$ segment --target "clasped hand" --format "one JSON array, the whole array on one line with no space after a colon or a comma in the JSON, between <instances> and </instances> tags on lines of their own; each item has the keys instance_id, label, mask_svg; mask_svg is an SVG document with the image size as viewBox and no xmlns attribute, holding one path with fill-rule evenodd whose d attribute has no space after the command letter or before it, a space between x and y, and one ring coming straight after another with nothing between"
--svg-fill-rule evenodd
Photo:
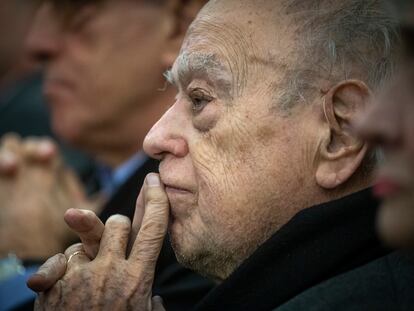
<instances>
[{"instance_id":1,"label":"clasped hand","mask_svg":"<svg viewBox=\"0 0 414 311\"><path fill-rule=\"evenodd\" d=\"M71 209L65 213L65 221L80 238L82 243L71 246L62 254L56 255L48 260L28 282L28 286L39 293L35 306L36 310L165 310L159 297L152 298L152 287L156 263L167 231L169 215L169 203L163 186L157 174L149 174L142 188L138 198L132 228L129 218L119 215L111 216L104 226L93 212L89 211Z\"/></svg>"},{"instance_id":2,"label":"clasped hand","mask_svg":"<svg viewBox=\"0 0 414 311\"><path fill-rule=\"evenodd\" d=\"M80 182L72 170L66 167L56 144L49 139L42 138L29 138L23 139L16 135L10 134L2 137L0 144L0 257L5 257L10 252L15 253L20 259L44 259L64 250L75 237L65 224L63 220L64 213L72 207L95 210L101 205L99 200L90 200L86 195Z\"/></svg>"}]
</instances>

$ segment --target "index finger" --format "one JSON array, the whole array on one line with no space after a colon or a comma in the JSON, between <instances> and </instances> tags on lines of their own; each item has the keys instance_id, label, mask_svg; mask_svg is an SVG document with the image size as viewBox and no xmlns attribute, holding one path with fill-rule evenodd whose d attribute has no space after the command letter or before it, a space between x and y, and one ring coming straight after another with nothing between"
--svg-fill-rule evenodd
<instances>
[{"instance_id":1,"label":"index finger","mask_svg":"<svg viewBox=\"0 0 414 311\"><path fill-rule=\"evenodd\" d=\"M8 133L1 137L0 144L0 174L10 176L14 175L17 171L21 156L21 152L22 146L21 138L16 134L12 133Z\"/></svg>"},{"instance_id":2,"label":"index finger","mask_svg":"<svg viewBox=\"0 0 414 311\"><path fill-rule=\"evenodd\" d=\"M129 259L133 261L139 262L141 268L147 271L153 271L154 269L167 231L169 215L169 202L164 188L161 182L158 174L150 173L146 178L143 189L143 197L145 205L145 210L141 226L137 237L133 245Z\"/></svg>"},{"instance_id":3,"label":"index finger","mask_svg":"<svg viewBox=\"0 0 414 311\"><path fill-rule=\"evenodd\" d=\"M138 196L136 203L135 209L129 241L127 249L127 257L128 257L134 244L139 231L141 227L142 222L145 210L144 195L143 193L144 185L143 185Z\"/></svg>"},{"instance_id":4,"label":"index finger","mask_svg":"<svg viewBox=\"0 0 414 311\"><path fill-rule=\"evenodd\" d=\"M105 226L97 216L93 212L88 210L74 209L69 209L64 216L65 221L72 230L78 235L84 246L85 252L90 259L94 259L97 254L99 249L100 243L104 230Z\"/></svg>"}]
</instances>

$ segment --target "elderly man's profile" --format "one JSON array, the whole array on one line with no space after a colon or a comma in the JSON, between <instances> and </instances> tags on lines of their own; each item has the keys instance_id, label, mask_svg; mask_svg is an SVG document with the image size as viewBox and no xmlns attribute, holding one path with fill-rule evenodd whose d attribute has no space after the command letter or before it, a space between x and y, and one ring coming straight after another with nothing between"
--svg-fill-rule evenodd
<instances>
[{"instance_id":1,"label":"elderly man's profile","mask_svg":"<svg viewBox=\"0 0 414 311\"><path fill-rule=\"evenodd\" d=\"M373 170L377 161L374 150L353 131L352 125L371 104L374 94L393 73L398 58L399 40L397 23L381 1L372 1L228 0L208 2L189 28L179 56L166 76L177 89L176 101L152 128L144 142L145 153L160 161L159 174L148 175L137 201L134 225L117 215L106 222L97 258L89 259L79 245L67 250L66 255L77 254L51 290L43 292L37 301L39 309L80 307L91 310L100 306L142 310L163 310L162 303L151 294L152 276L163 236L168 230L177 259L186 266L221 283L196 306L195 310L330 310L373 310L405 308L413 303L412 287L401 290L399 277L390 285L389 280L401 274L409 275L414 270L410 259L383 246L376 236L375 219L378 204L368 188L373 184ZM308 295L313 287L329 280L333 282L318 295ZM50 258L49 265L63 259Z\"/></svg>"}]
</instances>

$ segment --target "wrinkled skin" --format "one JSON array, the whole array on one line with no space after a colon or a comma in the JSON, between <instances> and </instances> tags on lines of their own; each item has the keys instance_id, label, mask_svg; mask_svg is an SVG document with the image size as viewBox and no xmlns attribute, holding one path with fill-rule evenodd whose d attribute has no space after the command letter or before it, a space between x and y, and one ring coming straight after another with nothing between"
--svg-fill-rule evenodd
<instances>
[{"instance_id":1,"label":"wrinkled skin","mask_svg":"<svg viewBox=\"0 0 414 311\"><path fill-rule=\"evenodd\" d=\"M170 233L173 246L179 262L198 272L219 280L225 279L262 243L293 217L300 210L345 194L341 188L358 168L367 148L346 129L349 120L359 113L369 96L367 88L358 81L347 81L336 87L328 85L328 93L315 92L315 97L307 98L309 104L298 103L287 115L278 108L278 94L283 92L284 68L290 68L292 48L297 33L283 14L278 14L280 4L273 1L263 1L258 5L252 1L209 1L190 28L179 55L169 75L169 80L177 87L178 93L174 104L153 127L144 141L144 150L151 156L160 160L160 174L171 204L172 218ZM343 111L336 107L338 97L344 100ZM330 118L325 121L323 109L333 112L324 114ZM350 98L356 98L358 102L351 103ZM359 187L355 183L351 192Z\"/></svg>"},{"instance_id":2,"label":"wrinkled skin","mask_svg":"<svg viewBox=\"0 0 414 311\"><path fill-rule=\"evenodd\" d=\"M80 183L72 171L65 167L57 151L57 146L48 140L33 139L21 140L18 136L8 135L3 138L0 147L0 200L1 204L0 213L0 256L4 257L11 252L23 259L43 259L63 250L75 237L65 225L63 218L65 211L72 207L95 209L98 203L87 200L82 190Z\"/></svg>"},{"instance_id":3,"label":"wrinkled skin","mask_svg":"<svg viewBox=\"0 0 414 311\"><path fill-rule=\"evenodd\" d=\"M160 178L165 187L162 193L169 202L171 213L169 228L176 254L180 262L219 281L224 280L264 241L294 216L299 210L349 194L367 187L370 181L355 177L352 183L347 183L357 172L366 154L367 146L350 130L350 124L370 100L370 91L362 81L356 79L327 84L305 105L298 105L285 115L275 105L276 90L284 74L275 68L283 68L289 64L275 64L267 59L269 50L275 54L270 58L288 60L291 51L285 47L292 47L290 28L283 14L270 20L269 11L278 12L274 1L261 1L269 7L256 6L254 1L242 0L212 1L204 8L190 29L179 56L168 76L178 89L176 101L151 130L144 143L144 149L151 156L160 160ZM88 267L97 273L97 281L108 280L118 285L117 272L123 275L136 260L129 256L127 265L119 266L119 257L108 254L109 259L96 257ZM76 294L71 291L76 282L69 266L70 282L57 285L48 292L49 286L63 275L61 266L49 263L40 281L46 281L37 289L57 296L62 285L67 289L64 294L76 301ZM102 295L102 289L88 282L83 290L91 295L94 306L113 296L109 290ZM79 262L77 278L89 277L84 264ZM148 248L142 254L152 258L154 249ZM128 293L135 284L122 284ZM256 47L249 45L251 38L257 38ZM276 36L276 40L266 40L266 36ZM140 301L148 301L145 290L143 296ZM256 14L251 14L251 9L257 9ZM277 20L278 25L267 22ZM275 26L281 31L275 34ZM47 307L47 300L41 303Z\"/></svg>"},{"instance_id":4,"label":"wrinkled skin","mask_svg":"<svg viewBox=\"0 0 414 311\"><path fill-rule=\"evenodd\" d=\"M62 254L51 258L28 283L33 289L40 290L47 288L42 286L48 285L43 276L52 271L58 276L64 273L63 277L50 289L40 294L34 310L164 310L160 298L152 298L152 286L156 262L161 248L168 225L169 209L168 199L157 174L150 174L147 178L137 202L132 232L129 218L120 215L116 215L109 218L104 228L101 223L97 222L91 228L103 232L98 253L92 261L83 251L85 246L77 243L66 250L65 257L70 260L65 268L66 261ZM82 253L71 257L69 256L79 251ZM96 216L89 216L96 220ZM89 241L90 245L98 241L93 242ZM87 240L83 239L87 245Z\"/></svg>"}]
</instances>

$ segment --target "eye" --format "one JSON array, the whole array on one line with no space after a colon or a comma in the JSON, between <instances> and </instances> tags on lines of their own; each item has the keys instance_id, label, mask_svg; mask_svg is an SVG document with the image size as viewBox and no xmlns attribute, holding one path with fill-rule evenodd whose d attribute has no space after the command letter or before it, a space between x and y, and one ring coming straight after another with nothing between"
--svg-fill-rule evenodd
<instances>
[{"instance_id":1,"label":"eye","mask_svg":"<svg viewBox=\"0 0 414 311\"><path fill-rule=\"evenodd\" d=\"M191 91L190 92L189 97L191 101L192 107L191 107L194 113L200 113L213 99L212 97L206 94L203 90L199 89L195 89Z\"/></svg>"}]
</instances>

